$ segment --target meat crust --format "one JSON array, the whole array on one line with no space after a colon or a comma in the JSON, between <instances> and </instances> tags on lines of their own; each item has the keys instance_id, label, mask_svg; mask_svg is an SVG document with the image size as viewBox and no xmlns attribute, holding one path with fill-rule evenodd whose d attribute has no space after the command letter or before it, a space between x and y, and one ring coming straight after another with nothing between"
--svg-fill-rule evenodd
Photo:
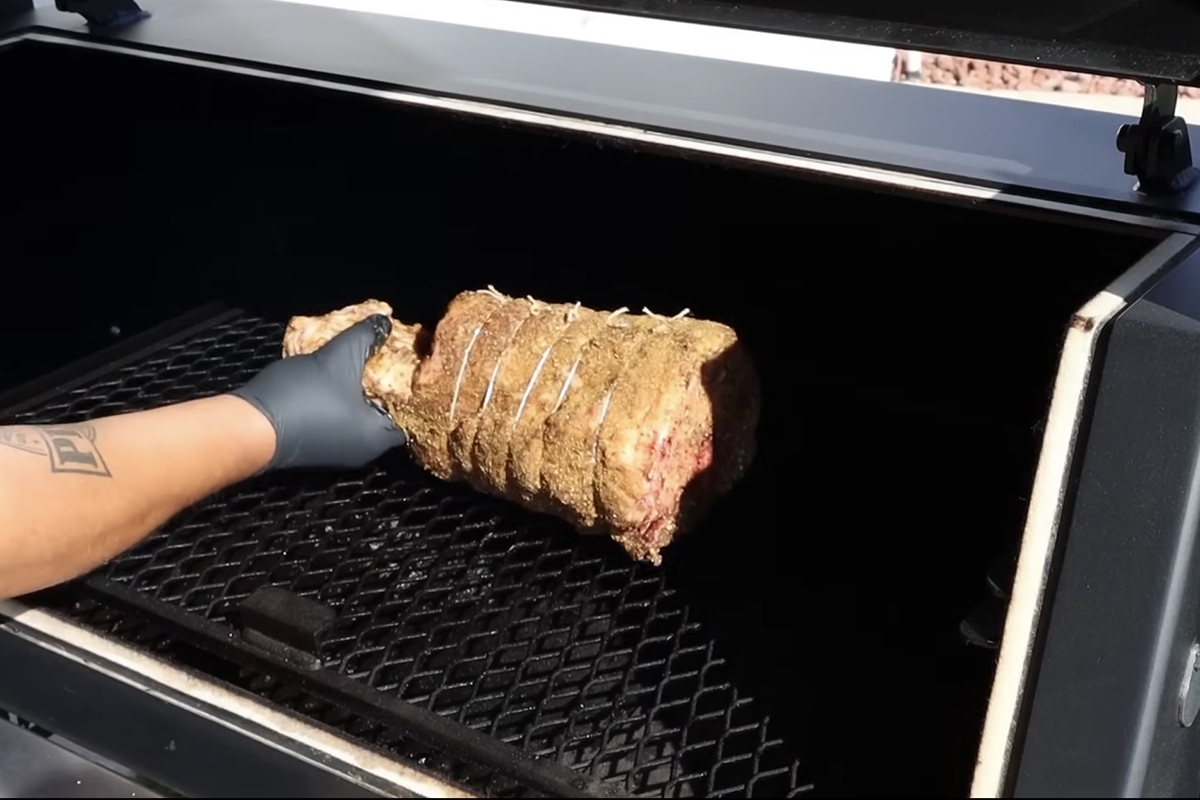
<instances>
[{"instance_id":1,"label":"meat crust","mask_svg":"<svg viewBox=\"0 0 1200 800\"><path fill-rule=\"evenodd\" d=\"M420 326L393 322L392 336L367 365L363 389L408 433L413 459L439 478L465 482L479 490L564 519L582 532L610 534L635 558L659 564L663 547L697 523L714 500L731 490L753 460L761 390L752 360L732 328L713 321L605 311L506 296L491 289L463 292L452 300L430 339ZM285 333L284 356L314 351L342 330L373 313L392 314L388 304L372 300L322 316L292 318Z\"/></svg>"},{"instance_id":2,"label":"meat crust","mask_svg":"<svg viewBox=\"0 0 1200 800\"><path fill-rule=\"evenodd\" d=\"M429 357L423 361L413 377L411 402L388 406L398 424L410 436L410 447L418 463L443 480L457 480L459 476L450 454L450 440L455 422L459 420L457 397L463 393L466 369L470 366L470 356L482 335L484 324L501 308L502 298L482 291L459 294L451 302L435 331Z\"/></svg>"},{"instance_id":3,"label":"meat crust","mask_svg":"<svg viewBox=\"0 0 1200 800\"><path fill-rule=\"evenodd\" d=\"M476 468L473 450L481 417L492 401L497 373L506 352L517 348L514 338L530 315L531 305L526 299L505 298L482 326L473 346L465 353L456 378L456 407L450 418L449 452L455 477L478 480L482 472Z\"/></svg>"},{"instance_id":4,"label":"meat crust","mask_svg":"<svg viewBox=\"0 0 1200 800\"><path fill-rule=\"evenodd\" d=\"M644 328L630 320L615 324L606 319L599 332L584 345L574 362L571 376L555 411L547 419L542 430L543 452L540 470L543 503L548 511L566 519L582 530L594 529L597 521L595 501L597 447L601 426L607 417L613 392L646 333ZM601 480L608 476L600 472Z\"/></svg>"},{"instance_id":5,"label":"meat crust","mask_svg":"<svg viewBox=\"0 0 1200 800\"><path fill-rule=\"evenodd\" d=\"M295 316L289 322L284 335L283 357L313 352L326 344L339 333L370 316L381 314L392 319L392 328L388 338L367 364L364 377L364 389L368 397L384 405L407 402L411 398L413 378L426 346L426 332L421 324L405 325L392 318L393 311L389 304L376 300L370 300L320 316Z\"/></svg>"},{"instance_id":6,"label":"meat crust","mask_svg":"<svg viewBox=\"0 0 1200 800\"><path fill-rule=\"evenodd\" d=\"M543 357L531 378L525 405L518 415L510 441L507 457L510 484L516 498L531 508L545 512L549 511L542 484L542 467L545 444L544 432L547 422L560 402L568 380L586 343L600 332L604 323L604 315L588 309L570 308L564 311L569 323L563 334Z\"/></svg>"},{"instance_id":7,"label":"meat crust","mask_svg":"<svg viewBox=\"0 0 1200 800\"><path fill-rule=\"evenodd\" d=\"M514 338L513 344L498 361L495 381L490 400L481 411L470 458L476 472L474 479L498 488L505 497L515 497L515 482L510 478L509 455L515 431L522 422L531 419L526 410L545 358L570 325L570 307L533 302L530 306L530 313Z\"/></svg>"}]
</instances>

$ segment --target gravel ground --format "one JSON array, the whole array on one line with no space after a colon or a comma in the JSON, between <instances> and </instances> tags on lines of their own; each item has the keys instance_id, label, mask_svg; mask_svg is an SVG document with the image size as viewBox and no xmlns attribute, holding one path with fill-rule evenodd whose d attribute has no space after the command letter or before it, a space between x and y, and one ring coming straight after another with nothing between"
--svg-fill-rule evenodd
<instances>
[{"instance_id":1,"label":"gravel ground","mask_svg":"<svg viewBox=\"0 0 1200 800\"><path fill-rule=\"evenodd\" d=\"M1141 96L1144 88L1136 81L1057 70L1007 64L968 58L922 54L922 73L918 80L925 83L962 86L979 89L1033 90L1128 96ZM1182 87L1180 97L1200 98L1200 87ZM901 77L905 54L898 52L895 77Z\"/></svg>"}]
</instances>

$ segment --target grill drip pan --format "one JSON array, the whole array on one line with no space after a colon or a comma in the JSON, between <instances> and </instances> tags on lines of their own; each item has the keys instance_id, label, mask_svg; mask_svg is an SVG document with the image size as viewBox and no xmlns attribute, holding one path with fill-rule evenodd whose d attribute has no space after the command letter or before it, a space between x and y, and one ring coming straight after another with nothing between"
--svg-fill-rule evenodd
<instances>
[{"instance_id":1,"label":"grill drip pan","mask_svg":"<svg viewBox=\"0 0 1200 800\"><path fill-rule=\"evenodd\" d=\"M775 732L764 704L745 694L730 667L727 646L694 609L695 587L679 585L676 571L634 563L611 543L578 536L558 523L434 479L397 454L359 472L279 474L242 483L187 510L142 544L71 588L46 593L43 603L87 625L242 689L342 734L422 765L489 797L611 793L643 797L734 796L792 797L815 791L805 744ZM35 396L8 399L8 424L61 423L207 396L232 389L279 354L282 324L239 312L225 311L99 363L93 371ZM319 637L318 664L301 666L256 647L238 632L240 604L264 587L282 588L334 610L337 619Z\"/></svg>"}]
</instances>

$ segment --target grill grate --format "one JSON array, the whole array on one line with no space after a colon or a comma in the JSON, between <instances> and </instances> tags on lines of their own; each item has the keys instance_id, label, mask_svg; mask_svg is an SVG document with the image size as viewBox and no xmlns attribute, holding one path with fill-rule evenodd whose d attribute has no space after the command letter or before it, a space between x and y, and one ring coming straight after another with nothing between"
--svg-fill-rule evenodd
<instances>
[{"instance_id":1,"label":"grill grate","mask_svg":"<svg viewBox=\"0 0 1200 800\"><path fill-rule=\"evenodd\" d=\"M40 600L50 607L63 612L78 624L143 650L182 667L200 670L229 684L262 697L278 707L342 733L363 744L385 750L404 761L430 771L452 783L489 798L520 798L545 796L524 786L519 779L479 764L458 753L445 753L415 741L411 735L385 719L355 714L307 691L286 678L208 658L178 640L161 622L125 608L113 608L65 587L43 594Z\"/></svg>"},{"instance_id":2,"label":"grill grate","mask_svg":"<svg viewBox=\"0 0 1200 800\"><path fill-rule=\"evenodd\" d=\"M274 475L247 482L186 511L139 547L103 568L98 577L132 590L150 603L165 603L215 623L229 624L238 603L263 586L281 586L336 608L340 620L325 634L321 655L326 670L437 713L526 751L602 780L625 794L650 797L723 796L796 796L812 790L798 749L771 735L766 713L733 684L719 643L692 614L666 571L634 563L607 542L578 537L559 524L429 477L400 455L359 473ZM282 325L243 315L157 351L16 415L17 423L66 422L215 394L235 387L279 354ZM246 688L316 719L332 713L311 702L288 703L285 676L243 676ZM388 746L389 736L364 734L370 724L339 724L351 735Z\"/></svg>"}]
</instances>

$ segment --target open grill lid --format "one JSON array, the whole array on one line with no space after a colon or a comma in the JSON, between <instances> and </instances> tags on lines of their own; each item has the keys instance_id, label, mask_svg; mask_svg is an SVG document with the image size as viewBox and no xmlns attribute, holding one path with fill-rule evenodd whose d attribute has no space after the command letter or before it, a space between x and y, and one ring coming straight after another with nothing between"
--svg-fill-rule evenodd
<instances>
[{"instance_id":1,"label":"open grill lid","mask_svg":"<svg viewBox=\"0 0 1200 800\"><path fill-rule=\"evenodd\" d=\"M1177 84L1200 84L1200 3L1193 0L1006 0L999 6L964 0L756 0L734 3L723 0L524 0L534 3L749 29L1010 62L1137 79L1147 84L1142 115L1137 124L1123 126L1117 137L1117 149L1124 153L1126 173L1138 177L1137 190L1148 195L1175 195L1200 185L1200 170L1194 166L1187 123L1176 114ZM55 0L58 10L83 15L92 29L117 28L136 23L149 15L136 0Z\"/></svg>"},{"instance_id":2,"label":"open grill lid","mask_svg":"<svg viewBox=\"0 0 1200 800\"><path fill-rule=\"evenodd\" d=\"M536 3L757 30L990 60L1135 79L1147 84L1142 115L1137 124L1123 126L1117 135L1117 148L1124 156L1126 173L1137 177L1137 189L1144 194L1169 196L1200 187L1200 171L1193 164L1187 123L1176 114L1177 85L1200 85L1200 3L1195 0L1002 0L992 3L963 0L757 0L734 3L726 0L525 0Z\"/></svg>"},{"instance_id":3,"label":"open grill lid","mask_svg":"<svg viewBox=\"0 0 1200 800\"><path fill-rule=\"evenodd\" d=\"M1001 0L992 3L973 0L751 0L745 3L716 0L531 0L540 3L848 41L1138 79L1153 83L1200 84L1200 4L1189 0Z\"/></svg>"}]
</instances>

